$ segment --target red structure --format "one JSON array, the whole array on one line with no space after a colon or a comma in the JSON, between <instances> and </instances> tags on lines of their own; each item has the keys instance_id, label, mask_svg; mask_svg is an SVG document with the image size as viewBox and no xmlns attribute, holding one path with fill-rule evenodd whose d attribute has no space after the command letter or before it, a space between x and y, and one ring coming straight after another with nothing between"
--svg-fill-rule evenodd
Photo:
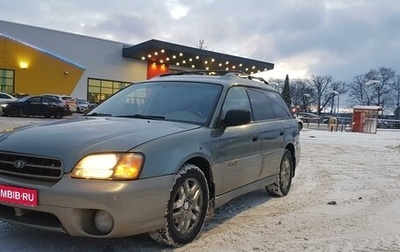
<instances>
[{"instance_id":1,"label":"red structure","mask_svg":"<svg viewBox=\"0 0 400 252\"><path fill-rule=\"evenodd\" d=\"M354 106L353 109L353 113L351 129L352 132L369 133L374 133L374 135L377 131L377 124L379 115L381 115L383 111L383 108L379 106Z\"/></svg>"}]
</instances>

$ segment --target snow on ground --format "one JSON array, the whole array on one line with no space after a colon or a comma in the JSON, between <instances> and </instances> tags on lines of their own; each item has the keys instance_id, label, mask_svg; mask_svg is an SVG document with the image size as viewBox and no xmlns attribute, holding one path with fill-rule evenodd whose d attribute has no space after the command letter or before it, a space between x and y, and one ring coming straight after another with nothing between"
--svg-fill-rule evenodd
<instances>
[{"instance_id":1,"label":"snow on ground","mask_svg":"<svg viewBox=\"0 0 400 252\"><path fill-rule=\"evenodd\" d=\"M214 218L208 221L197 240L181 248L169 248L158 245L145 235L116 239L92 239L71 237L64 234L49 232L3 222L0 222L0 243L1 251L178 251L335 251L400 251L400 130L380 130L375 134L367 134L304 129L301 133L302 155L289 195L283 198L275 198L268 196L262 189L236 199L216 211ZM0 130L11 126L10 118L0 118Z\"/></svg>"}]
</instances>

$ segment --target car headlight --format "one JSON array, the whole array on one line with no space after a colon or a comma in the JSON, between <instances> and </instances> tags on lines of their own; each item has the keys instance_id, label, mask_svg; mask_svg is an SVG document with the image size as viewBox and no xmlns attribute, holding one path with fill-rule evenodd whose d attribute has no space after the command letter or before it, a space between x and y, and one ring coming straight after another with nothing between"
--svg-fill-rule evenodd
<instances>
[{"instance_id":1,"label":"car headlight","mask_svg":"<svg viewBox=\"0 0 400 252\"><path fill-rule=\"evenodd\" d=\"M144 159L143 155L136 153L111 153L109 154L95 154L89 155L80 160L77 164L73 169L71 175L72 178L92 179L119 180L133 180L138 178L140 174L143 164Z\"/></svg>"},{"instance_id":2,"label":"car headlight","mask_svg":"<svg viewBox=\"0 0 400 252\"><path fill-rule=\"evenodd\" d=\"M1 107L7 107L9 105L7 104L0 104Z\"/></svg>"}]
</instances>

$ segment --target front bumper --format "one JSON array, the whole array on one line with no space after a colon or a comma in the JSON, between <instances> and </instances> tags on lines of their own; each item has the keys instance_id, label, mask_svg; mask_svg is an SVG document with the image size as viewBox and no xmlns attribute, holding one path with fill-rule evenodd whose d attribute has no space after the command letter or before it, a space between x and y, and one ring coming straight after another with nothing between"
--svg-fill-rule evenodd
<instances>
[{"instance_id":1,"label":"front bumper","mask_svg":"<svg viewBox=\"0 0 400 252\"><path fill-rule=\"evenodd\" d=\"M52 185L46 184L29 183L14 179L0 178L0 183L17 187L34 189L38 191L38 207L32 207L0 202L0 219L39 228L67 233L73 236L92 237L120 237L138 234L156 230L162 227L168 199L173 179L173 175L159 177L133 181L110 181L71 179L67 174L57 183ZM106 211L111 215L114 223L112 230L106 234L99 232L95 227L93 219L94 213L99 210Z\"/></svg>"}]
</instances>

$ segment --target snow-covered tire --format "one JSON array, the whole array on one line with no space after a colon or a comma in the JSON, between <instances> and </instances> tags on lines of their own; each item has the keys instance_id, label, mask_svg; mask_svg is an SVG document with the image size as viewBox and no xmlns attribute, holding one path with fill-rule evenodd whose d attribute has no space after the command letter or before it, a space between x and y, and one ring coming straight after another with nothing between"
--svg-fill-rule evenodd
<instances>
[{"instance_id":1,"label":"snow-covered tire","mask_svg":"<svg viewBox=\"0 0 400 252\"><path fill-rule=\"evenodd\" d=\"M203 172L196 166L192 164L186 164L178 172L171 190L164 219L164 227L161 229L150 233L150 237L158 243L170 246L178 247L191 242L199 235L203 227L208 209L209 191L207 184L207 180Z\"/></svg>"},{"instance_id":2,"label":"snow-covered tire","mask_svg":"<svg viewBox=\"0 0 400 252\"><path fill-rule=\"evenodd\" d=\"M282 197L287 195L290 189L293 175L293 162L292 157L290 151L286 149L284 153L281 161L279 174L277 176L277 181L274 183L270 185L266 186L266 191L273 196Z\"/></svg>"}]
</instances>

